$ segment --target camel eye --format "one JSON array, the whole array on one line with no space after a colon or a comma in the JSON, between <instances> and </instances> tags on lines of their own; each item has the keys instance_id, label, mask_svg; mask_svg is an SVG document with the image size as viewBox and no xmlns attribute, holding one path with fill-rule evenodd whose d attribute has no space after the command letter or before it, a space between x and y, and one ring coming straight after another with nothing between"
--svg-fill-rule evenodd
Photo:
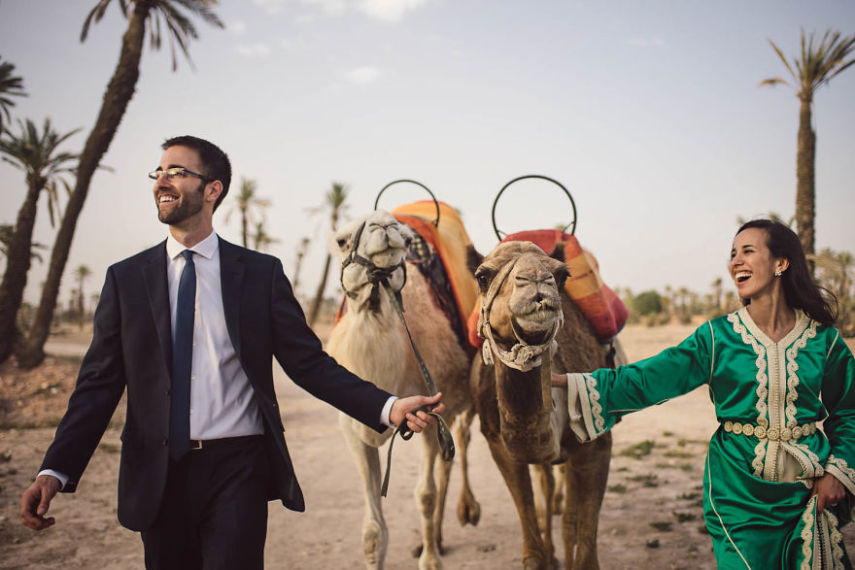
<instances>
[{"instance_id":1,"label":"camel eye","mask_svg":"<svg viewBox=\"0 0 855 570\"><path fill-rule=\"evenodd\" d=\"M347 239L345 238L339 238L338 240L337 238L337 243L340 248L342 248L346 245L347 241Z\"/></svg>"},{"instance_id":2,"label":"camel eye","mask_svg":"<svg viewBox=\"0 0 855 570\"><path fill-rule=\"evenodd\" d=\"M482 292L486 292L489 286L489 281L490 277L487 272L477 272L475 277Z\"/></svg>"}]
</instances>

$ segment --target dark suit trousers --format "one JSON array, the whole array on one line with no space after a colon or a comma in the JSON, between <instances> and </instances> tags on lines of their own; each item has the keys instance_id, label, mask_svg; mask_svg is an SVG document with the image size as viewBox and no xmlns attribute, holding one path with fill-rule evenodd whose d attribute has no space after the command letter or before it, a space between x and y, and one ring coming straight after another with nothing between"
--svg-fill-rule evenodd
<instances>
[{"instance_id":1,"label":"dark suit trousers","mask_svg":"<svg viewBox=\"0 0 855 570\"><path fill-rule=\"evenodd\" d=\"M267 522L267 491L269 487L270 469L262 436L221 440L200 450L191 450L178 462L170 461L166 487L159 513L152 528L142 532L146 567L151 570L263 569L263 555Z\"/></svg>"}]
</instances>

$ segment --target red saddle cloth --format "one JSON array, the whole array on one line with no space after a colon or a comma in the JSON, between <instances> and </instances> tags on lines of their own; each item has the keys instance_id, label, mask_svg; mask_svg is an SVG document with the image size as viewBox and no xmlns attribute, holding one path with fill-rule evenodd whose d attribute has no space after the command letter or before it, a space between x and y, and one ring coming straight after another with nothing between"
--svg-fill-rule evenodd
<instances>
[{"instance_id":1,"label":"red saddle cloth","mask_svg":"<svg viewBox=\"0 0 855 570\"><path fill-rule=\"evenodd\" d=\"M626 323L628 312L626 306L602 280L599 274L598 263L593 255L581 247L576 237L556 229L522 231L506 236L501 243L513 241L531 241L549 255L559 243L563 243L565 258L570 274L565 284L566 292L578 307L591 325L598 340L602 343L610 342L620 331ZM479 308L477 306L468 319L469 339L473 346L480 347L484 340L477 335Z\"/></svg>"}]
</instances>

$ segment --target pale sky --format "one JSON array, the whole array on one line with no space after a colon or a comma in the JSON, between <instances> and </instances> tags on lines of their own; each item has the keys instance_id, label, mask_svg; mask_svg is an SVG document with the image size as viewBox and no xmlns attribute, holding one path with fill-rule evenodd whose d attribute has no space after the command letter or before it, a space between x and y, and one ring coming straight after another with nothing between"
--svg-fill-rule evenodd
<instances>
[{"instance_id":1,"label":"pale sky","mask_svg":"<svg viewBox=\"0 0 855 570\"><path fill-rule=\"evenodd\" d=\"M137 90L104 162L114 170L97 172L81 217L63 284L62 302L68 298L74 269L83 263L93 271L86 292L98 291L108 265L163 240L167 228L158 222L147 172L158 166L163 139L185 133L204 137L221 146L232 157L235 195L242 176L257 180L260 195L274 201L267 213L267 232L281 240L268 251L281 258L289 276L293 272L297 245L304 235L313 239L300 280L304 296L315 291L326 249L326 218L309 214L335 180L350 187L348 218L370 212L379 189L397 178L415 178L461 212L472 241L484 254L497 244L490 217L494 196L509 180L525 174L542 174L559 180L572 191L578 211L577 236L599 259L603 276L609 285L641 290L685 287L704 294L719 275L729 283L725 267L737 220L775 212L787 218L794 212L798 101L789 87L759 88L762 78L788 75L767 41L772 38L789 57L798 51L799 31L855 33L855 3L841 1L702 1L324 0L231 0L215 9L227 26L224 31L197 21L200 38L189 45L195 71L183 60L173 74L168 51L145 50ZM64 148L81 150L117 60L125 23L116 1L83 45L78 40L82 22L96 0L0 0L0 56L15 64L29 94L12 109L13 118L51 119L60 132L83 128ZM815 101L818 248L855 251L855 164L852 141L855 123L855 69L850 69L818 91ZM569 202L555 186L531 183L511 186L498 204L498 225L504 232L551 227L570 220ZM13 223L25 191L23 173L0 163L1 223ZM213 219L222 237L239 242L238 217L224 218L234 201L229 196ZM425 196L416 187L399 185L384 194L380 206L388 209ZM26 299L35 304L50 254L44 252L45 262L31 269ZM40 209L35 240L52 246L54 236L44 208ZM328 290L337 287L337 264Z\"/></svg>"}]
</instances>

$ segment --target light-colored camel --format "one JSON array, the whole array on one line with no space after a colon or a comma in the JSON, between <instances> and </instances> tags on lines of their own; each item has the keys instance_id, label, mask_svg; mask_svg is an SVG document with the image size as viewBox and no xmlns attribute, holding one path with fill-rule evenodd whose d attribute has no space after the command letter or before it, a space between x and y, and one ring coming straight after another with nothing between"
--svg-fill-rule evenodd
<instances>
[{"instance_id":1,"label":"light-colored camel","mask_svg":"<svg viewBox=\"0 0 855 570\"><path fill-rule=\"evenodd\" d=\"M377 211L342 227L335 235L335 249L342 263L342 287L348 296L345 312L332 331L327 348L328 352L343 365L361 377L398 396L408 396L427 392L405 330L396 312L393 295L399 290L407 325L446 406L445 417L450 420L470 408L468 381L470 359L460 345L447 317L435 303L428 283L418 269L405 261L410 240L416 237L410 228L383 211ZM383 568L389 532L381 508L381 469L378 448L392 436L391 428L380 434L344 415L340 415L339 423L351 450L364 484L365 502L362 542L367 568ZM445 496L451 462L438 461L439 447L435 426L421 434L422 456L418 483L415 492L416 505L421 517L422 545L418 567L423 570L440 568L441 528ZM466 512L478 511L470 492L468 497L473 503L462 509ZM438 473L439 486L434 475L435 465Z\"/></svg>"},{"instance_id":2,"label":"light-colored camel","mask_svg":"<svg viewBox=\"0 0 855 570\"><path fill-rule=\"evenodd\" d=\"M566 411L566 391L564 404L553 402L563 393L551 389L551 372L589 371L607 365L607 349L598 343L590 326L563 289L568 271L559 247L550 257L531 242L508 242L500 245L483 259L475 272L481 292L479 330L484 339L483 358L474 359L470 378L473 402L492 455L511 493L520 518L523 538L523 564L528 570L557 566L551 534L552 498L555 484L551 464L566 463L563 470L564 502L562 509L562 531L566 568L598 569L596 542L599 511L605 491L611 454L611 438L608 434L589 444L580 445L554 411ZM529 464L537 465L546 500L540 502L544 511L539 529Z\"/></svg>"}]
</instances>

